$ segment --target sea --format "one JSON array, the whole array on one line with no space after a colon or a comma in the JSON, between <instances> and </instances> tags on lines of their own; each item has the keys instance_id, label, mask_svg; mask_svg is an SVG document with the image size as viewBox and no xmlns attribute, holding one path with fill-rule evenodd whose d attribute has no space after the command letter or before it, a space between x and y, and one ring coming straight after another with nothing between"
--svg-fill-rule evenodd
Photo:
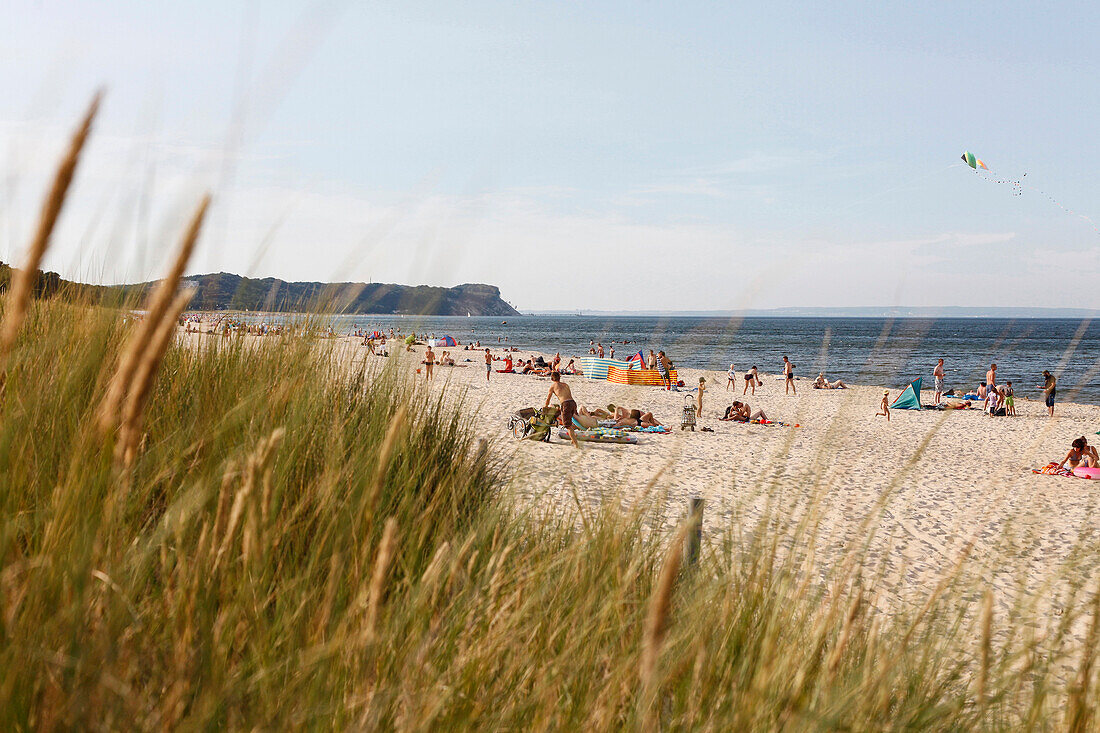
<instances>
[{"instance_id":1,"label":"sea","mask_svg":"<svg viewBox=\"0 0 1100 733\"><path fill-rule=\"evenodd\" d=\"M782 372L782 356L788 355L800 377L813 379L822 371L831 380L900 388L919 376L930 389L936 359L945 358L946 389L975 389L992 362L998 363L998 382L1011 380L1017 394L1040 398L1043 369L1057 375L1059 399L1100 405L1100 321L1066 319L755 317L733 318L564 315L530 315L507 317L333 316L333 329L344 334L355 329L397 331L426 337L450 335L462 345L479 339L483 345L561 354L565 359L587 355L591 344L602 343L608 356L613 344L616 358L627 359L637 351L664 350L676 366L725 372L732 363L739 374L754 366L766 374Z\"/></svg>"}]
</instances>

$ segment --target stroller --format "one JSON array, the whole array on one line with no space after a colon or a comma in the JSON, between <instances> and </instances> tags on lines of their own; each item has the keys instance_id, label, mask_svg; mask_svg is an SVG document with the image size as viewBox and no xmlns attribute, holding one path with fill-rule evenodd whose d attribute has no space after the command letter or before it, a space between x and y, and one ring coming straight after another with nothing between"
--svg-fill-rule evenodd
<instances>
[{"instance_id":1,"label":"stroller","mask_svg":"<svg viewBox=\"0 0 1100 733\"><path fill-rule=\"evenodd\" d=\"M508 422L508 428L516 439L540 440L549 443L551 430L556 422L560 408L556 404L542 409L524 408L513 413Z\"/></svg>"}]
</instances>

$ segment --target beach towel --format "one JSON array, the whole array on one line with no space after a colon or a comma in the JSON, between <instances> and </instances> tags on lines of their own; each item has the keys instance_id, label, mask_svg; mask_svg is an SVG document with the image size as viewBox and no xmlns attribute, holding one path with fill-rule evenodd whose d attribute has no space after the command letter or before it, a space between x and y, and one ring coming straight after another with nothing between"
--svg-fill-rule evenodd
<instances>
[{"instance_id":1,"label":"beach towel","mask_svg":"<svg viewBox=\"0 0 1100 733\"><path fill-rule=\"evenodd\" d=\"M1046 475L1063 476L1074 477L1073 471L1063 466L1060 468L1056 462L1052 462L1039 469L1032 469L1032 473Z\"/></svg>"},{"instance_id":2,"label":"beach towel","mask_svg":"<svg viewBox=\"0 0 1100 733\"><path fill-rule=\"evenodd\" d=\"M601 428L589 430L575 430L574 435L578 441L600 443L625 444L636 444L638 439L632 436L626 434L624 430ZM569 434L564 428L559 430L559 437L568 440Z\"/></svg>"}]
</instances>

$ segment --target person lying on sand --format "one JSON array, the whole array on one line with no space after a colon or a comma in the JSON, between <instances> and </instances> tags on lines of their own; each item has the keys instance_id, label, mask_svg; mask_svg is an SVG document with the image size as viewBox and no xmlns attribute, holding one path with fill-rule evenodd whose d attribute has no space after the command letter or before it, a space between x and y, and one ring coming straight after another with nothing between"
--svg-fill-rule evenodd
<instances>
[{"instance_id":1,"label":"person lying on sand","mask_svg":"<svg viewBox=\"0 0 1100 733\"><path fill-rule=\"evenodd\" d=\"M1093 468L1100 466L1100 460L1096 447L1088 445L1087 439L1083 436L1072 441L1070 450L1058 465L1059 470L1067 463L1071 469L1083 466Z\"/></svg>"},{"instance_id":2,"label":"person lying on sand","mask_svg":"<svg viewBox=\"0 0 1100 733\"><path fill-rule=\"evenodd\" d=\"M751 411L751 407L746 403L739 401L734 401L731 406L727 408L724 415L720 420L729 421L742 422L746 423L759 420L762 421L768 421L766 414L761 410L757 410L755 413Z\"/></svg>"},{"instance_id":3,"label":"person lying on sand","mask_svg":"<svg viewBox=\"0 0 1100 733\"><path fill-rule=\"evenodd\" d=\"M637 412L641 422L641 427L650 427L663 425L654 417L652 412L643 409L639 410L633 410L622 407L616 407L613 405L608 405L609 409L614 408L614 416L616 420L624 420L633 416Z\"/></svg>"},{"instance_id":4,"label":"person lying on sand","mask_svg":"<svg viewBox=\"0 0 1100 733\"><path fill-rule=\"evenodd\" d=\"M846 389L847 385L843 381L838 379L834 382L829 382L822 371L812 385L814 389Z\"/></svg>"},{"instance_id":5,"label":"person lying on sand","mask_svg":"<svg viewBox=\"0 0 1100 733\"><path fill-rule=\"evenodd\" d=\"M579 412L573 419L575 424L585 429L592 429L600 426L602 421L605 427L624 428L639 427L644 428L661 426L651 413L635 409L627 411L616 417L599 418L595 413L600 413L607 415L606 411L599 409L590 411L582 407Z\"/></svg>"}]
</instances>

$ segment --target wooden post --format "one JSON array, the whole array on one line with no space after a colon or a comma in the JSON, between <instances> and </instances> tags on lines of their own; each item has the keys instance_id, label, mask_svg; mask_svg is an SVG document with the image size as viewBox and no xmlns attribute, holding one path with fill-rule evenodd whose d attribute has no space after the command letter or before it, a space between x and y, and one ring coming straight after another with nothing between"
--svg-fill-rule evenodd
<instances>
[{"instance_id":1,"label":"wooden post","mask_svg":"<svg viewBox=\"0 0 1100 733\"><path fill-rule=\"evenodd\" d=\"M704 500L700 497L693 497L689 499L688 514L689 526L685 538L685 544L684 553L687 566L692 566L697 562L701 546L701 534Z\"/></svg>"}]
</instances>

